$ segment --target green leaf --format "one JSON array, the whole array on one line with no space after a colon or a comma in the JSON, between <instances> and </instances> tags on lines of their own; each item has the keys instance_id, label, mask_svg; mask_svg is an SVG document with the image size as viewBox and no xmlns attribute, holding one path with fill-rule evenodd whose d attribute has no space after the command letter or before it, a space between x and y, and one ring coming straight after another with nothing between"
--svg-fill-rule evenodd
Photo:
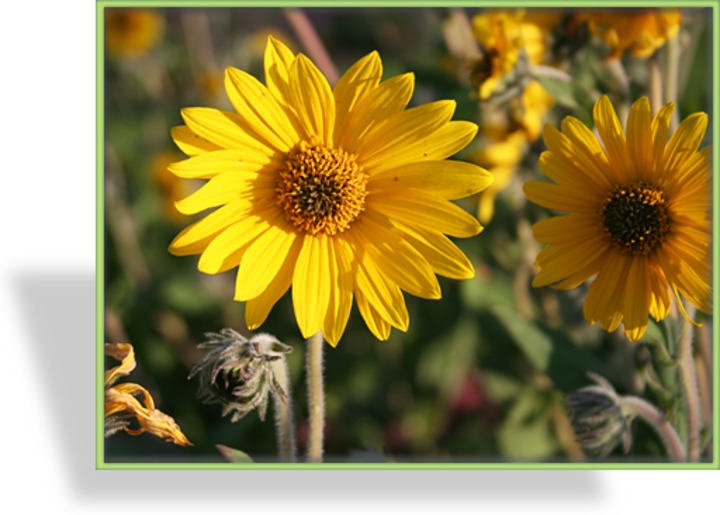
<instances>
[{"instance_id":1,"label":"green leaf","mask_svg":"<svg viewBox=\"0 0 720 515\"><path fill-rule=\"evenodd\" d=\"M512 406L498 433L498 443L503 456L514 459L525 460L536 460L549 458L556 453L558 446L550 418L549 397L541 392L532 388L527 388L518 398Z\"/></svg>"},{"instance_id":2,"label":"green leaf","mask_svg":"<svg viewBox=\"0 0 720 515\"><path fill-rule=\"evenodd\" d=\"M589 381L586 374L590 370L613 382L618 380L613 373L597 358L589 352L575 345L564 332L557 330L543 329L531 321L523 318L506 308L496 306L491 312L512 341L520 348L531 363L540 371L550 377L558 388L566 393L587 385Z\"/></svg>"},{"instance_id":3,"label":"green leaf","mask_svg":"<svg viewBox=\"0 0 720 515\"><path fill-rule=\"evenodd\" d=\"M216 447L221 454L231 463L253 463L253 461L248 454L242 451L235 449L219 444L217 444Z\"/></svg>"}]
</instances>

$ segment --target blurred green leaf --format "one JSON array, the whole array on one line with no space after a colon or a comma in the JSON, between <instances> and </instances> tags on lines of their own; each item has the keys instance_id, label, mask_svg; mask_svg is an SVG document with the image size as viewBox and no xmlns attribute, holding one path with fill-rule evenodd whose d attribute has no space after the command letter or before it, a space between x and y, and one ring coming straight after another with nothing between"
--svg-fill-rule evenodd
<instances>
[{"instance_id":1,"label":"blurred green leaf","mask_svg":"<svg viewBox=\"0 0 720 515\"><path fill-rule=\"evenodd\" d=\"M503 456L511 459L528 460L536 460L545 459L553 455L557 450L558 446L550 419L549 401L548 396L533 388L528 388L520 395L511 408L498 433L498 443Z\"/></svg>"},{"instance_id":2,"label":"blurred green leaf","mask_svg":"<svg viewBox=\"0 0 720 515\"><path fill-rule=\"evenodd\" d=\"M498 306L491 311L510 337L523 352L528 359L537 369L550 377L558 388L566 393L586 385L588 381L586 371L592 371L612 381L616 379L603 363L591 353L575 345L562 331L542 329L532 321L524 319L511 310Z\"/></svg>"}]
</instances>

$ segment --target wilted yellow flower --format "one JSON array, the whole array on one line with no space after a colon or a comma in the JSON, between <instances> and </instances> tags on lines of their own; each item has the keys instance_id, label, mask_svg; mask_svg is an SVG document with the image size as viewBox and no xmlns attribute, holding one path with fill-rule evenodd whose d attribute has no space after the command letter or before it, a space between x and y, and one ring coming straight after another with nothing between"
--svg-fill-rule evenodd
<instances>
[{"instance_id":1,"label":"wilted yellow flower","mask_svg":"<svg viewBox=\"0 0 720 515\"><path fill-rule=\"evenodd\" d=\"M603 39L611 49L610 58L619 58L628 50L636 57L645 58L649 57L669 39L675 37L678 32L681 21L681 14L679 9L643 9L641 10L605 10L599 13L580 14L580 19L587 21L591 33Z\"/></svg>"},{"instance_id":2,"label":"wilted yellow flower","mask_svg":"<svg viewBox=\"0 0 720 515\"><path fill-rule=\"evenodd\" d=\"M132 345L125 343L105 343L105 354L121 361L119 365L105 372L105 417L106 437L121 429L132 435L137 435L147 431L168 441L183 446L191 446L191 442L187 439L173 419L156 408L152 397L146 389L139 385L132 383L114 384L120 377L128 374L134 369L136 364ZM141 426L136 429L132 429L128 426L134 420ZM137 399L138 395L143 395L143 404Z\"/></svg>"},{"instance_id":3,"label":"wilted yellow flower","mask_svg":"<svg viewBox=\"0 0 720 515\"><path fill-rule=\"evenodd\" d=\"M602 147L591 131L575 118L567 116L560 131L550 125L545 126L544 137L548 150L540 156L540 169L555 183L536 181L525 183L527 198L539 205L570 214L539 221L533 229L536 240L549 245L535 258L539 271L532 284L538 287L548 285L561 289L572 289L594 276L584 306L585 318L592 324L598 322L606 331L614 331L622 321L629 340L638 340L646 331L649 315L659 321L669 315L671 291L685 315L680 294L705 313L711 313L710 221L711 211L711 146L698 150L706 131L708 120L706 113L695 113L687 117L667 141L674 104L667 104L652 118L649 99L643 98L634 103L629 112L626 135L608 98L603 96L594 108L595 126L602 139Z\"/></svg>"},{"instance_id":4,"label":"wilted yellow flower","mask_svg":"<svg viewBox=\"0 0 720 515\"><path fill-rule=\"evenodd\" d=\"M164 17L160 14L153 10L141 9L112 8L105 11L105 30L107 49L111 54L135 56L145 53L155 45L164 32Z\"/></svg>"},{"instance_id":5,"label":"wilted yellow flower","mask_svg":"<svg viewBox=\"0 0 720 515\"><path fill-rule=\"evenodd\" d=\"M471 122L451 121L456 102L439 101L406 110L415 85L410 73L381 82L382 63L376 51L357 61L332 89L317 67L303 54L294 55L283 43L270 37L265 51L265 85L249 74L234 68L226 69L226 91L237 113L207 108L191 108L181 111L186 124L171 131L176 144L191 158L169 167L180 177L210 179L199 191L176 204L185 215L219 208L180 233L169 246L174 255L201 254L198 269L211 275L238 267L235 300L246 301L246 325L253 330L264 322L273 306L292 287L293 308L302 335L307 338L320 330L328 343L336 346L347 324L353 300L376 338L388 339L391 325L405 331L410 323L402 291L424 298L438 299L442 295L435 274L457 279L473 278L475 269L463 253L445 236L470 237L483 230L477 220L450 201L479 192L493 180L485 170L468 163L444 160L468 145L478 128Z\"/></svg>"}]
</instances>

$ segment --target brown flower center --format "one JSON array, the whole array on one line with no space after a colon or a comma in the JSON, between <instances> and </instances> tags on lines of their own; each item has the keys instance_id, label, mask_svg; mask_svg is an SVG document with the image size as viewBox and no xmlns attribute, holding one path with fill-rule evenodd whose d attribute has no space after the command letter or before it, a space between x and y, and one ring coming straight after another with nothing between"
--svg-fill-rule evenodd
<instances>
[{"instance_id":1,"label":"brown flower center","mask_svg":"<svg viewBox=\"0 0 720 515\"><path fill-rule=\"evenodd\" d=\"M647 255L660 243L664 240L670 228L670 220L668 212L667 202L662 190L644 181L639 181L629 185L617 186L604 201L601 210L601 217L604 228L612 238L613 243L624 252L630 252L636 255Z\"/></svg>"},{"instance_id":2,"label":"brown flower center","mask_svg":"<svg viewBox=\"0 0 720 515\"><path fill-rule=\"evenodd\" d=\"M357 163L355 157L340 149L335 149L320 145L309 145L304 143L289 152L287 158L281 167L276 183L277 203L284 211L287 219L297 229L313 235L322 232L331 235L345 231L364 209L364 201L367 194L366 188L368 177Z\"/></svg>"}]
</instances>

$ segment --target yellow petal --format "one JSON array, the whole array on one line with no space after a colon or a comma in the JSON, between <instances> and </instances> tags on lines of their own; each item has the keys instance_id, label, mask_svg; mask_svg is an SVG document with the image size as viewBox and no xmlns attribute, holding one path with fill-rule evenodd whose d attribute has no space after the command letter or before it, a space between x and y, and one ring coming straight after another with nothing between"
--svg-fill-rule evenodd
<instances>
[{"instance_id":1,"label":"yellow petal","mask_svg":"<svg viewBox=\"0 0 720 515\"><path fill-rule=\"evenodd\" d=\"M225 229L212 240L202 254L198 263L198 269L204 273L215 274L233 268L239 264L243 254L254 240L271 226L280 221L283 214L274 206L263 210L253 210L245 217Z\"/></svg>"},{"instance_id":2,"label":"yellow petal","mask_svg":"<svg viewBox=\"0 0 720 515\"><path fill-rule=\"evenodd\" d=\"M167 169L178 177L194 179L210 179L224 172L257 172L272 161L264 154L258 152L254 153L246 150L217 150L198 155L182 161L170 164Z\"/></svg>"},{"instance_id":3,"label":"yellow petal","mask_svg":"<svg viewBox=\"0 0 720 515\"><path fill-rule=\"evenodd\" d=\"M355 296L359 311L369 329L378 340L384 341L388 339L390 335L391 327L389 323L383 319L364 296L362 292L356 289Z\"/></svg>"},{"instance_id":4,"label":"yellow petal","mask_svg":"<svg viewBox=\"0 0 720 515\"><path fill-rule=\"evenodd\" d=\"M644 256L635 256L631 261L628 273L624 287L624 303L623 308L625 331L629 340L634 341L638 340L643 336L647 328L650 302L650 291L647 283L646 262Z\"/></svg>"},{"instance_id":5,"label":"yellow petal","mask_svg":"<svg viewBox=\"0 0 720 515\"><path fill-rule=\"evenodd\" d=\"M297 132L280 106L267 88L249 73L228 66L225 73L225 86L230 100L243 122L242 128L250 135L265 142L270 147L280 152L287 152L299 139Z\"/></svg>"},{"instance_id":6,"label":"yellow petal","mask_svg":"<svg viewBox=\"0 0 720 515\"><path fill-rule=\"evenodd\" d=\"M255 198L270 198L274 189L274 180L269 174L260 174L256 171L246 170L238 171L219 174L211 179L199 189L186 198L179 201L175 204L178 211L186 215L195 214L207 209L242 199L247 199L248 203L255 203Z\"/></svg>"},{"instance_id":7,"label":"yellow petal","mask_svg":"<svg viewBox=\"0 0 720 515\"><path fill-rule=\"evenodd\" d=\"M287 222L282 221L267 228L258 238L253 241L243 256L237 276L234 300L239 301L245 301L257 297L265 290L275 277L287 259L295 260L301 244L301 239Z\"/></svg>"},{"instance_id":8,"label":"yellow petal","mask_svg":"<svg viewBox=\"0 0 720 515\"><path fill-rule=\"evenodd\" d=\"M608 160L613 170L622 177L627 177L630 172L631 164L624 132L612 104L607 96L602 96L596 104L593 113L596 127L601 137L605 147Z\"/></svg>"},{"instance_id":9,"label":"yellow petal","mask_svg":"<svg viewBox=\"0 0 720 515\"><path fill-rule=\"evenodd\" d=\"M267 318L273 306L280 300L290 287L299 251L299 246L293 246L279 269L272 280L261 294L254 298L247 301L245 309L245 319L248 329L254 330L261 326Z\"/></svg>"},{"instance_id":10,"label":"yellow petal","mask_svg":"<svg viewBox=\"0 0 720 515\"><path fill-rule=\"evenodd\" d=\"M323 335L326 341L333 347L337 346L348 322L352 306L354 277L356 265L354 264L352 249L342 237L328 238L329 262L328 274L330 283L330 294L327 311L323 323Z\"/></svg>"},{"instance_id":11,"label":"yellow petal","mask_svg":"<svg viewBox=\"0 0 720 515\"><path fill-rule=\"evenodd\" d=\"M630 261L617 252L609 252L598 275L589 287L584 307L584 313L587 320L591 325L598 321L602 328L609 332L615 331L623 318L623 298L622 293L626 283Z\"/></svg>"},{"instance_id":12,"label":"yellow petal","mask_svg":"<svg viewBox=\"0 0 720 515\"><path fill-rule=\"evenodd\" d=\"M377 87L382 75L382 63L378 53L374 51L356 62L338 81L333 91L336 105L336 117L334 133L337 138L343 131L348 117L360 101L371 91Z\"/></svg>"},{"instance_id":13,"label":"yellow petal","mask_svg":"<svg viewBox=\"0 0 720 515\"><path fill-rule=\"evenodd\" d=\"M220 150L222 147L215 144L199 136L192 131L186 125L173 127L171 130L171 135L178 148L184 153L189 156L193 156L213 151Z\"/></svg>"},{"instance_id":14,"label":"yellow petal","mask_svg":"<svg viewBox=\"0 0 720 515\"><path fill-rule=\"evenodd\" d=\"M370 191L377 189L396 188L400 189L411 188L430 192L448 200L456 199L472 195L483 190L493 182L493 176L486 170L476 165L458 161L426 161L405 164L381 173L372 177L368 185Z\"/></svg>"},{"instance_id":15,"label":"yellow petal","mask_svg":"<svg viewBox=\"0 0 720 515\"><path fill-rule=\"evenodd\" d=\"M297 112L301 124L305 132L305 139L309 141L314 138L328 146L332 144L335 119L335 100L329 84L326 79L310 59L299 53L290 69L289 86L290 100Z\"/></svg>"},{"instance_id":16,"label":"yellow petal","mask_svg":"<svg viewBox=\"0 0 720 515\"><path fill-rule=\"evenodd\" d=\"M691 115L683 120L672 136L666 148L660 170L661 175L672 175L685 162L694 156L697 152L699 146L704 138L708 122L708 116L704 113L699 112Z\"/></svg>"},{"instance_id":17,"label":"yellow petal","mask_svg":"<svg viewBox=\"0 0 720 515\"><path fill-rule=\"evenodd\" d=\"M287 106L289 102L288 84L289 80L289 70L295 58L291 50L276 38L269 36L266 47L264 59L265 81L269 90L280 104Z\"/></svg>"},{"instance_id":18,"label":"yellow petal","mask_svg":"<svg viewBox=\"0 0 720 515\"><path fill-rule=\"evenodd\" d=\"M402 153L397 153L387 156L381 161L375 161L370 169L365 170L371 175L378 174L407 163L422 161L442 160L455 154L467 146L474 138L479 127L472 122L460 121L450 121L435 132L405 147Z\"/></svg>"},{"instance_id":19,"label":"yellow petal","mask_svg":"<svg viewBox=\"0 0 720 515\"><path fill-rule=\"evenodd\" d=\"M382 274L406 291L417 297L435 299L441 297L440 287L430 265L421 254L401 238L401 234L391 228L387 221L383 224L372 220L372 218L382 218L366 212L361 219L356 220L353 226L351 234L358 246L368 253Z\"/></svg>"},{"instance_id":20,"label":"yellow petal","mask_svg":"<svg viewBox=\"0 0 720 515\"><path fill-rule=\"evenodd\" d=\"M173 240L168 249L173 255L180 256L200 254L217 234L249 213L252 205L244 200L235 200L214 211L200 220L182 230Z\"/></svg>"},{"instance_id":21,"label":"yellow petal","mask_svg":"<svg viewBox=\"0 0 720 515\"><path fill-rule=\"evenodd\" d=\"M391 116L404 110L411 98L414 86L414 75L410 72L387 80L371 90L358 101L351 115L346 121L341 133L336 134L337 146L351 152L355 152L362 139L376 126Z\"/></svg>"},{"instance_id":22,"label":"yellow petal","mask_svg":"<svg viewBox=\"0 0 720 515\"><path fill-rule=\"evenodd\" d=\"M537 204L557 211L587 214L591 214L596 212L602 199L592 195L592 192L583 192L566 187L541 181L531 181L523 184L523 190L528 199Z\"/></svg>"},{"instance_id":23,"label":"yellow petal","mask_svg":"<svg viewBox=\"0 0 720 515\"><path fill-rule=\"evenodd\" d=\"M376 165L386 159L390 159L394 156L403 154L407 148L429 136L449 122L454 112L456 105L455 101L449 100L443 100L421 105L396 114L377 126L362 139L357 147L358 160L368 171L373 169Z\"/></svg>"},{"instance_id":24,"label":"yellow petal","mask_svg":"<svg viewBox=\"0 0 720 515\"><path fill-rule=\"evenodd\" d=\"M627 126L627 144L633 166L630 166L628 170L628 177L630 181L635 181L639 179L649 179L653 176L651 175L653 155L652 150L651 111L650 103L647 97L642 97L633 104L629 112Z\"/></svg>"},{"instance_id":25,"label":"yellow petal","mask_svg":"<svg viewBox=\"0 0 720 515\"><path fill-rule=\"evenodd\" d=\"M653 143L653 152L652 171L655 176L660 172L668 136L672 117L675 108L675 104L671 102L661 108L652 121L651 128Z\"/></svg>"},{"instance_id":26,"label":"yellow petal","mask_svg":"<svg viewBox=\"0 0 720 515\"><path fill-rule=\"evenodd\" d=\"M105 372L104 384L106 388L114 384L118 378L129 374L135 368L136 364L134 354L134 350L131 344L125 343L106 343L104 347L105 354L112 357L117 360L122 361L119 365Z\"/></svg>"},{"instance_id":27,"label":"yellow petal","mask_svg":"<svg viewBox=\"0 0 720 515\"><path fill-rule=\"evenodd\" d=\"M306 234L297 261L293 277L292 297L294 310L297 322L303 337L308 338L320 330L327 310L331 288L328 277L329 259L328 236L323 233L314 236Z\"/></svg>"},{"instance_id":28,"label":"yellow petal","mask_svg":"<svg viewBox=\"0 0 720 515\"><path fill-rule=\"evenodd\" d=\"M249 150L256 153L262 153L271 158L277 151L240 129L243 125L242 119L236 113L210 108L196 107L182 109L181 114L186 124L192 132L218 146L227 149Z\"/></svg>"},{"instance_id":29,"label":"yellow petal","mask_svg":"<svg viewBox=\"0 0 720 515\"><path fill-rule=\"evenodd\" d=\"M470 237L480 233L483 229L477 219L458 206L446 200L431 194L418 190L405 190L402 195L391 189L375 192L375 193L366 197L366 217L373 212L381 213L392 219L396 219L410 226L424 228L457 237Z\"/></svg>"}]
</instances>

